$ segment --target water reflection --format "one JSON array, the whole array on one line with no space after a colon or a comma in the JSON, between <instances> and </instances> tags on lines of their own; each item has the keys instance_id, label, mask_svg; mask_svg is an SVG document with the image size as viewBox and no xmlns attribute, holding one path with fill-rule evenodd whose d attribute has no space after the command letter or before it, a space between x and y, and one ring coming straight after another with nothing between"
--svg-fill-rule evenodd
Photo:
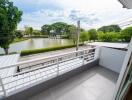
<instances>
[{"instance_id":1,"label":"water reflection","mask_svg":"<svg viewBox=\"0 0 132 100\"><path fill-rule=\"evenodd\" d=\"M24 41L12 44L10 46L9 52L20 52L22 50L28 50L32 49L45 48L49 47L58 46L72 44L74 43L70 40L64 39L56 39L42 38L34 38L32 39L31 39ZM4 53L3 49L1 47L0 50L0 54Z\"/></svg>"}]
</instances>

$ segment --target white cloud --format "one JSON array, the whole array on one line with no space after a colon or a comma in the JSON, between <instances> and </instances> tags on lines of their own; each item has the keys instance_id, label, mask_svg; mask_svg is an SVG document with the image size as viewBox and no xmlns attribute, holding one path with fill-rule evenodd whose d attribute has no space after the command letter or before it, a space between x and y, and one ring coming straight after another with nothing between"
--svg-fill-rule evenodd
<instances>
[{"instance_id":1,"label":"white cloud","mask_svg":"<svg viewBox=\"0 0 132 100\"><path fill-rule=\"evenodd\" d=\"M26 25L29 25L35 28L40 29L43 24L50 24L57 21L62 21L73 24L77 24L76 23L75 19L76 21L79 17L81 19L81 23L82 27L87 28L99 27L100 26L114 23L131 16L132 14L132 10L123 9L121 4L117 1L119 0L47 0L14 0L15 4L19 6L24 10L23 19L18 28L23 28L25 24Z\"/></svg>"}]
</instances>

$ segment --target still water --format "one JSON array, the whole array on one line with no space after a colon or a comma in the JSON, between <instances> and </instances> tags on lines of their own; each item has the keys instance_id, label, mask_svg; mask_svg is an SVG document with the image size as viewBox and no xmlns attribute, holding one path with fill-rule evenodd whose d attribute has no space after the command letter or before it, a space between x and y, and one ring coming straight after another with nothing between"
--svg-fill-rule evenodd
<instances>
[{"instance_id":1,"label":"still water","mask_svg":"<svg viewBox=\"0 0 132 100\"><path fill-rule=\"evenodd\" d=\"M34 39L30 39L25 41L15 43L10 45L9 52L20 52L22 50L26 50L35 49L44 48L58 46L60 46L72 44L74 43L70 40L66 39L56 39L42 38L32 38ZM3 49L1 47L0 50L0 54L4 53Z\"/></svg>"}]
</instances>

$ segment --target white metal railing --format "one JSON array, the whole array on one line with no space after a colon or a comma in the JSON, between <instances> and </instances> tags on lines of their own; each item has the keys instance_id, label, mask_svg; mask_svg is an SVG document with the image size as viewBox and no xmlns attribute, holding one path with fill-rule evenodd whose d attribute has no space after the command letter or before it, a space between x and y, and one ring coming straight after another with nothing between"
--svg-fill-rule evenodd
<instances>
[{"instance_id":1,"label":"white metal railing","mask_svg":"<svg viewBox=\"0 0 132 100\"><path fill-rule=\"evenodd\" d=\"M85 64L90 63L88 62L94 60L95 56L95 52L96 48L91 48L93 49L88 49L71 52L57 55L55 56L45 57L37 59L21 62L19 62L13 65L8 66L4 66L0 68L0 95L4 95L5 96L10 92L15 91L15 90L31 84L34 83L41 81L45 81L58 76L72 70ZM20 72L17 72L18 71Z\"/></svg>"}]
</instances>

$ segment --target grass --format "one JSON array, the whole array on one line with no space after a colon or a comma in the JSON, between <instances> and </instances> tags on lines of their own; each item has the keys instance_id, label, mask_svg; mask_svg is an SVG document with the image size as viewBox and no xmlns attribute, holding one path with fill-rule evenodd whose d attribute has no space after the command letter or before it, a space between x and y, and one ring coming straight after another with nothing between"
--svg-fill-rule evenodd
<instances>
[{"instance_id":1,"label":"grass","mask_svg":"<svg viewBox=\"0 0 132 100\"><path fill-rule=\"evenodd\" d=\"M24 56L34 54L47 52L52 51L64 49L69 48L76 47L76 45L67 45L63 46L59 46L47 48L36 49L30 50L25 50L21 51L21 56ZM84 44L79 44L82 45Z\"/></svg>"},{"instance_id":2,"label":"grass","mask_svg":"<svg viewBox=\"0 0 132 100\"><path fill-rule=\"evenodd\" d=\"M30 38L15 38L13 42L11 43L15 43L27 40Z\"/></svg>"},{"instance_id":3,"label":"grass","mask_svg":"<svg viewBox=\"0 0 132 100\"><path fill-rule=\"evenodd\" d=\"M12 52L7 55L17 54L17 52ZM0 56L4 56L6 54L0 54Z\"/></svg>"}]
</instances>

